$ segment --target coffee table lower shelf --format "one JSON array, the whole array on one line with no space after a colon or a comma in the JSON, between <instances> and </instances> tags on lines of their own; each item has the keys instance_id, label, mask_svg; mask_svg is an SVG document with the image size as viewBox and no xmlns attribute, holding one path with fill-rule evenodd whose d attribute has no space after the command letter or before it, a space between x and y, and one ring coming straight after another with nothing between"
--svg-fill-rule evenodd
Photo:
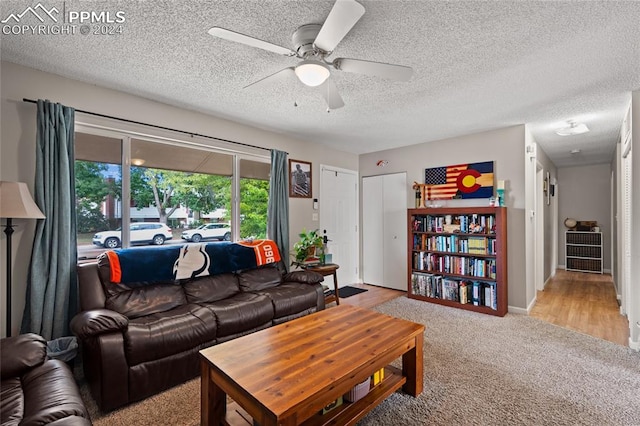
<instances>
[{"instance_id":1,"label":"coffee table lower shelf","mask_svg":"<svg viewBox=\"0 0 640 426\"><path fill-rule=\"evenodd\" d=\"M319 413L302 423L303 426L342 425L352 425L361 419L370 411L390 395L402 387L406 382L406 377L402 376L402 370L388 365L385 369L385 377L383 381L372 387L368 394L359 400L353 403L345 401L342 405L324 414ZM250 416L239 406L234 401L227 411L227 424L231 426L250 425L254 424L250 421Z\"/></svg>"},{"instance_id":2,"label":"coffee table lower shelf","mask_svg":"<svg viewBox=\"0 0 640 426\"><path fill-rule=\"evenodd\" d=\"M351 403L347 402L323 415L319 413L302 423L304 426L337 425L350 425L354 424L390 395L403 386L406 382L406 377L402 376L402 370L388 365L385 369L385 377L382 382L372 387L366 396L355 402Z\"/></svg>"}]
</instances>

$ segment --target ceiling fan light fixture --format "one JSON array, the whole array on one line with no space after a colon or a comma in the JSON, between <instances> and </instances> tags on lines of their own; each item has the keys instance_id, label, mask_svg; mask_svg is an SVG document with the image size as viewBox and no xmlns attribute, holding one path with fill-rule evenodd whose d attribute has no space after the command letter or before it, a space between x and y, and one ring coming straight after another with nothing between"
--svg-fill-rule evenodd
<instances>
[{"instance_id":1,"label":"ceiling fan light fixture","mask_svg":"<svg viewBox=\"0 0 640 426\"><path fill-rule=\"evenodd\" d=\"M578 123L571 120L566 123L568 123L568 127L561 128L556 130L556 134L562 136L566 136L582 134L591 131L584 123Z\"/></svg>"},{"instance_id":2,"label":"ceiling fan light fixture","mask_svg":"<svg viewBox=\"0 0 640 426\"><path fill-rule=\"evenodd\" d=\"M324 83L330 75L330 71L328 66L319 61L313 60L304 60L295 67L295 73L301 82L307 86L314 87L318 86Z\"/></svg>"}]
</instances>

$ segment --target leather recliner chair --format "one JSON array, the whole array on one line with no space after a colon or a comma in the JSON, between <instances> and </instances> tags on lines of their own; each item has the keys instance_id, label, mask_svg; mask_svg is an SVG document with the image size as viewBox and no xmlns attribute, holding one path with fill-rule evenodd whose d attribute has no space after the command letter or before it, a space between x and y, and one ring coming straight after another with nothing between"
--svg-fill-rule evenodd
<instances>
[{"instance_id":1,"label":"leather recliner chair","mask_svg":"<svg viewBox=\"0 0 640 426\"><path fill-rule=\"evenodd\" d=\"M48 424L57 426L70 425L92 425L71 370L63 361L47 359L46 341L38 334L24 334L19 336L4 338L0 341L0 369L1 373L0 398L0 421L2 425L23 425Z\"/></svg>"}]
</instances>

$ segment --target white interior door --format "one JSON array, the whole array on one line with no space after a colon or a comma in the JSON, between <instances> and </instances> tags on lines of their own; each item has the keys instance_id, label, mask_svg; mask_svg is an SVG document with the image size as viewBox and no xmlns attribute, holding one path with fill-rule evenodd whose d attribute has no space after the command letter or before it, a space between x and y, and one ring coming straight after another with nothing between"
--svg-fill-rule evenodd
<instances>
[{"instance_id":1,"label":"white interior door","mask_svg":"<svg viewBox=\"0 0 640 426\"><path fill-rule=\"evenodd\" d=\"M326 231L329 241L327 245L328 251L332 256L332 262L339 265L338 276L339 288L358 282L358 243L359 239L358 228L358 191L357 172L321 165L320 200L320 233Z\"/></svg>"},{"instance_id":2,"label":"white interior door","mask_svg":"<svg viewBox=\"0 0 640 426\"><path fill-rule=\"evenodd\" d=\"M362 209L363 213L362 239L363 247L362 251L363 255L363 267L362 274L364 283L381 286L384 286L384 264L382 260L384 255L383 243L385 239L384 232L384 215L383 192L383 176L363 177L362 183L363 203Z\"/></svg>"},{"instance_id":3,"label":"white interior door","mask_svg":"<svg viewBox=\"0 0 640 426\"><path fill-rule=\"evenodd\" d=\"M365 283L394 289L407 290L407 233L406 212L407 200L406 173L391 174L363 178L363 271L363 279Z\"/></svg>"},{"instance_id":4,"label":"white interior door","mask_svg":"<svg viewBox=\"0 0 640 426\"><path fill-rule=\"evenodd\" d=\"M384 209L384 240L383 244L384 286L390 288L400 290L407 290L407 192L406 173L397 173L384 176L383 185Z\"/></svg>"}]
</instances>

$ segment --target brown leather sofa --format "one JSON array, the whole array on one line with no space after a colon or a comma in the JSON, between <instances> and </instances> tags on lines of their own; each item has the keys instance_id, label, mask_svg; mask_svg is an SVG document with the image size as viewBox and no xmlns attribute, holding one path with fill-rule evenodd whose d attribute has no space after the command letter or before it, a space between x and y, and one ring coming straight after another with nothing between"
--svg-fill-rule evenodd
<instances>
[{"instance_id":1,"label":"brown leather sofa","mask_svg":"<svg viewBox=\"0 0 640 426\"><path fill-rule=\"evenodd\" d=\"M84 372L94 398L102 411L107 411L147 397L198 376L200 371L199 351L204 348L324 309L324 296L321 284L323 277L317 273L301 271L284 274L274 265L263 266L255 269L177 281L157 283L144 283L140 286L117 284L111 282L108 256L100 256L97 262L78 265L81 312L71 320L71 329L81 343Z\"/></svg>"},{"instance_id":2,"label":"brown leather sofa","mask_svg":"<svg viewBox=\"0 0 640 426\"><path fill-rule=\"evenodd\" d=\"M1 373L0 410L0 424L5 425L34 425L49 424L57 426L70 425L92 425L70 368L63 361L47 359L46 341L38 334L24 334L17 336L5 338L0 341L0 369Z\"/></svg>"}]
</instances>

